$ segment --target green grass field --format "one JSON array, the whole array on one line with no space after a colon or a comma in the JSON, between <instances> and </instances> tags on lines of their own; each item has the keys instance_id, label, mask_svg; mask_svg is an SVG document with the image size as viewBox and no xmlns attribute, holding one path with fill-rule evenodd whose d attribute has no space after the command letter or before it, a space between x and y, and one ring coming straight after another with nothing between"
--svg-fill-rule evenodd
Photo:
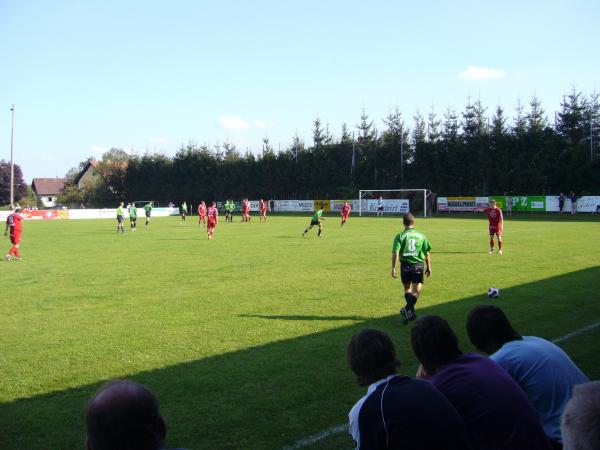
<instances>
[{"instance_id":1,"label":"green grass field","mask_svg":"<svg viewBox=\"0 0 600 450\"><path fill-rule=\"evenodd\" d=\"M87 401L106 379L126 377L144 383L157 393L168 428L167 445L198 449L268 449L299 448L296 441L347 422L348 410L366 390L357 386L345 360L345 347L352 334L365 327L382 328L394 338L403 366L400 371L413 375L417 366L409 344L410 326L402 327L398 313L402 297L400 281L390 278L390 251L393 238L402 228L400 218L352 218L342 230L337 216L326 218L324 238L317 239L315 229L304 240L300 235L309 217L278 216L261 225L255 217L251 223L221 223L212 242L192 217L184 224L177 218L156 218L146 230L142 224L136 233L116 234L112 220L25 223L21 249L24 260L1 263L0 336L0 449L82 449L86 438L82 415ZM505 221L505 255L488 255L487 220L467 216L418 220L416 227L427 234L432 244L433 277L427 282L417 308L417 314L439 314L451 321L465 351L472 350L465 333L466 314L473 306L489 301L485 294L490 285L502 289L498 300L519 332L554 339L600 320L600 224L596 218L523 216ZM560 343L591 379L600 378L600 327ZM340 432L303 449L351 449L349 437ZM3 239L4 252L10 245Z\"/></svg>"}]
</instances>

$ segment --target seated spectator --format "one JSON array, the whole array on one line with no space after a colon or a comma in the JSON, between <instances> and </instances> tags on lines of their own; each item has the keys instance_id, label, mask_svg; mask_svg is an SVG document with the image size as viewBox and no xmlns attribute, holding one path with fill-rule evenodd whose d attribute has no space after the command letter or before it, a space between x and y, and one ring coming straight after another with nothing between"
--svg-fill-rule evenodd
<instances>
[{"instance_id":1,"label":"seated spectator","mask_svg":"<svg viewBox=\"0 0 600 450\"><path fill-rule=\"evenodd\" d=\"M105 384L89 403L86 410L87 450L160 450L164 448L166 429L165 424L160 412L157 398L146 386L130 381L115 380Z\"/></svg>"},{"instance_id":2,"label":"seated spectator","mask_svg":"<svg viewBox=\"0 0 600 450\"><path fill-rule=\"evenodd\" d=\"M510 450L549 450L551 447L536 416L535 411L524 393L515 381L497 364L486 357L475 354L463 354L459 348L457 337L444 319L436 316L426 316L416 321L411 333L411 341L414 352L421 365L417 376L427 379L445 395L462 417L475 444L479 449Z\"/></svg>"},{"instance_id":3,"label":"seated spectator","mask_svg":"<svg viewBox=\"0 0 600 450\"><path fill-rule=\"evenodd\" d=\"M579 385L574 388L574 392L565 409L562 419L562 424L561 426L564 446L564 450L595 450L600 449L600 381L597 381Z\"/></svg>"},{"instance_id":4,"label":"seated spectator","mask_svg":"<svg viewBox=\"0 0 600 450\"><path fill-rule=\"evenodd\" d=\"M504 368L521 387L536 410L545 432L552 442L555 448L561 448L560 420L565 407L570 398L575 385L590 381L562 349L547 340L533 336L522 336L513 329L507 317L500 308L490 305L481 305L471 311L467 320L467 331L472 344L479 350L489 355L491 359Z\"/></svg>"},{"instance_id":5,"label":"seated spectator","mask_svg":"<svg viewBox=\"0 0 600 450\"><path fill-rule=\"evenodd\" d=\"M367 394L358 401L349 413L350 433L355 441L357 450L400 449L427 449L464 450L473 448L469 441L465 424L449 401L429 383L404 376L396 375L396 369L399 365L393 343L385 333L372 329L366 329L353 336L348 346L347 355L349 365L357 377L358 384L362 386L369 385Z\"/></svg>"}]
</instances>

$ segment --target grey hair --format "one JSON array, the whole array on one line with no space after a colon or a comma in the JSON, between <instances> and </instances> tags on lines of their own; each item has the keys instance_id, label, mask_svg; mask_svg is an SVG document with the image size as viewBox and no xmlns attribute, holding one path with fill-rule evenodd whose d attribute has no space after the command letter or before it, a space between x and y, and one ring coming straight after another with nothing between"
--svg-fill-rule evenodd
<instances>
[{"instance_id":1,"label":"grey hair","mask_svg":"<svg viewBox=\"0 0 600 450\"><path fill-rule=\"evenodd\" d=\"M600 381L595 381L575 386L573 394L564 411L561 422L561 430L563 441L564 450L587 450L600 449Z\"/></svg>"}]
</instances>

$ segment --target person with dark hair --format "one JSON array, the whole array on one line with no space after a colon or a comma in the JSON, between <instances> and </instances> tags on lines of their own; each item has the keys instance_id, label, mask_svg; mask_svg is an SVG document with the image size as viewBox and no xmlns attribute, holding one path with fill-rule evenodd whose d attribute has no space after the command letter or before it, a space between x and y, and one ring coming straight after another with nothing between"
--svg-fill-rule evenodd
<instances>
[{"instance_id":1,"label":"person with dark hair","mask_svg":"<svg viewBox=\"0 0 600 450\"><path fill-rule=\"evenodd\" d=\"M351 370L355 373L359 385L368 387L367 394L358 401L349 413L349 431L355 441L357 450L396 450L427 449L466 450L474 448L470 442L465 424L458 413L446 398L427 382L395 374L400 364L396 357L394 345L388 335L381 331L373 329L365 329L352 337L347 350L347 359Z\"/></svg>"},{"instance_id":2,"label":"person with dark hair","mask_svg":"<svg viewBox=\"0 0 600 450\"><path fill-rule=\"evenodd\" d=\"M88 450L160 450L164 448L166 429L165 423L160 412L158 400L151 390L142 385L131 381L114 380L105 384L91 400L86 408L85 419L87 431L86 445Z\"/></svg>"},{"instance_id":3,"label":"person with dark hair","mask_svg":"<svg viewBox=\"0 0 600 450\"><path fill-rule=\"evenodd\" d=\"M547 340L533 336L522 336L514 330L504 312L498 307L491 305L479 305L470 312L467 321L467 331L472 344L479 350L489 355L491 359L503 367L525 392L536 411L546 434L552 442L555 448L561 448L560 422L562 414L575 386L590 381L562 349Z\"/></svg>"},{"instance_id":4,"label":"person with dark hair","mask_svg":"<svg viewBox=\"0 0 600 450\"><path fill-rule=\"evenodd\" d=\"M561 426L564 445L564 450L595 450L600 449L600 380L575 386L572 398L569 401L562 417L562 422Z\"/></svg>"},{"instance_id":5,"label":"person with dark hair","mask_svg":"<svg viewBox=\"0 0 600 450\"><path fill-rule=\"evenodd\" d=\"M207 211L207 225L206 223L208 239L213 239L214 231L218 224L218 211L216 206L216 202L213 201Z\"/></svg>"},{"instance_id":6,"label":"person with dark hair","mask_svg":"<svg viewBox=\"0 0 600 450\"><path fill-rule=\"evenodd\" d=\"M4 237L8 234L12 245L5 257L5 261L10 261L13 255L17 261L22 259L19 252L19 248L21 240L22 228L22 222L24 218L21 214L22 209L18 204L12 213L7 216Z\"/></svg>"},{"instance_id":7,"label":"person with dark hair","mask_svg":"<svg viewBox=\"0 0 600 450\"><path fill-rule=\"evenodd\" d=\"M524 393L515 381L497 364L484 356L475 354L463 354L458 345L458 339L448 323L439 316L426 316L416 321L411 333L411 343L415 354L421 365L416 377L426 379L442 392L457 410L463 419L476 446L483 450L491 449L498 450L550 450L551 446L537 418L535 411Z\"/></svg>"},{"instance_id":8,"label":"person with dark hair","mask_svg":"<svg viewBox=\"0 0 600 450\"><path fill-rule=\"evenodd\" d=\"M414 307L419 297L424 280L424 272L429 278L431 275L431 261L430 257L431 245L424 234L416 230L414 226L415 222L414 217L410 212L403 216L404 231L396 235L393 243L392 252L392 269L391 273L392 277L396 278L396 267L399 258L401 263L401 279L404 289L404 297L406 301L406 306L401 309L402 322L405 326L410 320L417 318ZM424 264L427 266L424 271Z\"/></svg>"}]
</instances>

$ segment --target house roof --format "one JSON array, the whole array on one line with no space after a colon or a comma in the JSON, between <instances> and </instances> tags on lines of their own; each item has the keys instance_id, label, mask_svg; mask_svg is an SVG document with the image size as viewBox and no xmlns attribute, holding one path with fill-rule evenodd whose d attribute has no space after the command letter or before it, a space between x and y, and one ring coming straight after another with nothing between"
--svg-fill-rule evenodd
<instances>
[{"instance_id":1,"label":"house roof","mask_svg":"<svg viewBox=\"0 0 600 450\"><path fill-rule=\"evenodd\" d=\"M38 195L43 196L49 196L58 195L64 187L67 178L34 178L32 182L32 188L34 192Z\"/></svg>"}]
</instances>

